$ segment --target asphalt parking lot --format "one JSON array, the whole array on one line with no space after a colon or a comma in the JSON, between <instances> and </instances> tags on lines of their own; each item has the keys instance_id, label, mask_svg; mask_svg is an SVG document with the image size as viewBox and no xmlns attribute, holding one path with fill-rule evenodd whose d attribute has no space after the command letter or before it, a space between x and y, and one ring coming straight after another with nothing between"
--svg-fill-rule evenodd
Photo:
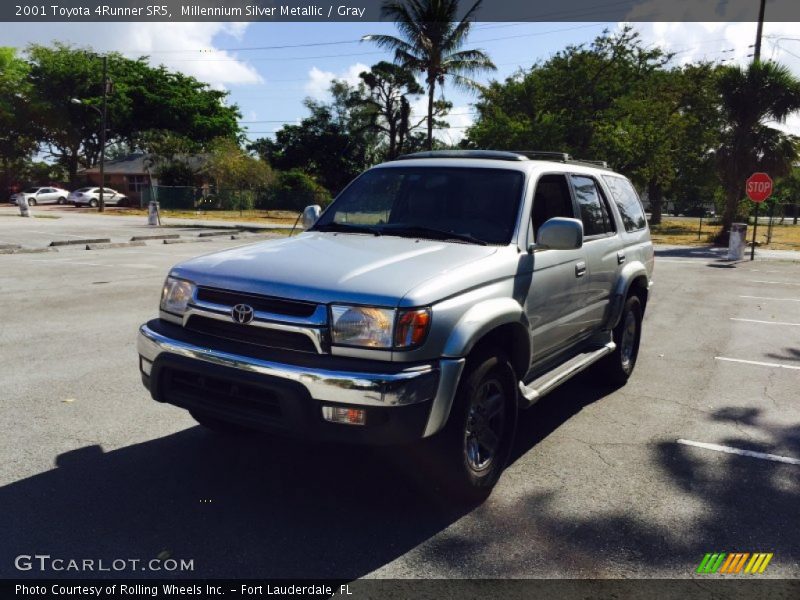
<instances>
[{"instance_id":1,"label":"asphalt parking lot","mask_svg":"<svg viewBox=\"0 0 800 600\"><path fill-rule=\"evenodd\" d=\"M517 578L560 577L692 577L705 552L774 552L765 576L800 578L800 266L798 262L767 260L729 265L709 256L673 249L659 252L638 365L629 385L615 391L597 387L588 373L560 388L522 416L512 463L489 500L479 506L454 508L437 490L415 448L373 450L356 447L307 446L257 435L239 439L218 437L199 428L184 411L151 401L138 376L135 343L137 327L156 313L159 290L169 266L187 257L243 243L217 238L207 243L0 256L0 298L5 310L0 331L2 398L0 449L0 577L70 576L66 573L21 573L13 567L16 555L42 553L67 558L151 558L163 553L194 561L194 571L168 576L288 578L300 577ZM154 576L124 571L117 576Z\"/></svg>"}]
</instances>

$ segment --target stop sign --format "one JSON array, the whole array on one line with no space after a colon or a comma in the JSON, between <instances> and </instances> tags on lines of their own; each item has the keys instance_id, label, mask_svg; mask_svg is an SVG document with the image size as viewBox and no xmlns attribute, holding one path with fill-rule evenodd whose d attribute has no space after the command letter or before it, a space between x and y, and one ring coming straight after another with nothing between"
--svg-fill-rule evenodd
<instances>
[{"instance_id":1,"label":"stop sign","mask_svg":"<svg viewBox=\"0 0 800 600\"><path fill-rule=\"evenodd\" d=\"M773 189L773 182L767 173L758 172L751 175L746 181L746 192L748 197L753 201L758 203L762 202L771 196Z\"/></svg>"}]
</instances>

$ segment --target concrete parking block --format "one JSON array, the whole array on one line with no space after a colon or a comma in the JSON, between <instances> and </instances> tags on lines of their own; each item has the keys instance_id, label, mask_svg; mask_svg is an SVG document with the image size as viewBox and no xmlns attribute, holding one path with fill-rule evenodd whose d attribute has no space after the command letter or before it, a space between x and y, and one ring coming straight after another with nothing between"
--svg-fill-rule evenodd
<instances>
[{"instance_id":1,"label":"concrete parking block","mask_svg":"<svg viewBox=\"0 0 800 600\"><path fill-rule=\"evenodd\" d=\"M180 239L164 239L162 243L167 244L188 243L193 242L210 242L214 240L207 238L182 238Z\"/></svg>"},{"instance_id":2,"label":"concrete parking block","mask_svg":"<svg viewBox=\"0 0 800 600\"><path fill-rule=\"evenodd\" d=\"M60 246L78 245L87 244L93 244L110 243L112 239L108 238L90 238L86 239L62 240L51 241L49 245L55 247Z\"/></svg>"},{"instance_id":3,"label":"concrete parking block","mask_svg":"<svg viewBox=\"0 0 800 600\"><path fill-rule=\"evenodd\" d=\"M177 239L181 236L178 234L155 234L151 235L143 235L135 236L131 237L130 241L160 240L171 239Z\"/></svg>"},{"instance_id":4,"label":"concrete parking block","mask_svg":"<svg viewBox=\"0 0 800 600\"><path fill-rule=\"evenodd\" d=\"M142 246L146 245L144 241L132 241L128 242L106 243L86 244L86 250L97 250L115 248L122 248Z\"/></svg>"}]
</instances>

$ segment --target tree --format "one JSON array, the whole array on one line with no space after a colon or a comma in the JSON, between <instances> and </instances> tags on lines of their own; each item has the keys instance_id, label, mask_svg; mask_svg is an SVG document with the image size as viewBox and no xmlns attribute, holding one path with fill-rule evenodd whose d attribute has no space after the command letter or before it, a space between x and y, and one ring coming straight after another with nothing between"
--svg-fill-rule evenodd
<instances>
[{"instance_id":1,"label":"tree","mask_svg":"<svg viewBox=\"0 0 800 600\"><path fill-rule=\"evenodd\" d=\"M466 50L462 49L469 32L472 20L483 0L478 0L465 14L460 21L456 22L459 0L387 0L382 5L381 14L394 20L401 36L371 35L366 37L380 46L395 51L395 62L410 70L424 74L428 94L427 117L427 147L432 150L435 103L434 98L437 84L443 88L448 76L458 86L468 89L475 89L479 86L468 77L480 72L497 68L482 50L474 49Z\"/></svg>"},{"instance_id":2,"label":"tree","mask_svg":"<svg viewBox=\"0 0 800 600\"><path fill-rule=\"evenodd\" d=\"M0 47L0 190L4 193L11 184L18 180L21 169L26 161L36 149L38 133L35 121L32 117L26 98L28 91L28 64L16 55L15 48Z\"/></svg>"},{"instance_id":3,"label":"tree","mask_svg":"<svg viewBox=\"0 0 800 600\"><path fill-rule=\"evenodd\" d=\"M330 202L330 193L317 183L309 175L298 169L278 172L274 183L270 186L268 196L269 208L301 211L307 206L317 204L325 206Z\"/></svg>"},{"instance_id":4,"label":"tree","mask_svg":"<svg viewBox=\"0 0 800 600\"><path fill-rule=\"evenodd\" d=\"M404 143L412 127L410 122L411 116L411 107L407 96L421 94L424 90L416 81L413 74L408 69L385 61L381 61L371 67L370 71L362 72L359 76L363 81L369 93L368 103L372 105L377 114L376 127L385 134L388 141L387 159L392 160L403 151Z\"/></svg>"},{"instance_id":5,"label":"tree","mask_svg":"<svg viewBox=\"0 0 800 600\"><path fill-rule=\"evenodd\" d=\"M254 141L249 147L277 169L284 170L300 169L314 178L334 195L340 191L355 177L378 160L379 142L375 127L376 113L373 107L367 106L364 101L365 93L362 86L354 87L340 81L334 81L330 89L333 100L328 103L306 99L305 104L311 114L298 125L285 125L275 135L275 140L264 138Z\"/></svg>"},{"instance_id":6,"label":"tree","mask_svg":"<svg viewBox=\"0 0 800 600\"><path fill-rule=\"evenodd\" d=\"M755 62L746 67L731 66L723 68L719 80L719 91L724 121L721 143L716 153L717 172L723 188L725 200L721 231L717 239L718 244L726 244L729 232L744 194L744 181L754 171L765 171L776 177L788 174L798 158L798 139L766 124L770 121L784 122L788 116L800 109L800 81L784 66L771 62Z\"/></svg>"},{"instance_id":7,"label":"tree","mask_svg":"<svg viewBox=\"0 0 800 600\"><path fill-rule=\"evenodd\" d=\"M268 163L252 156L242 149L237 142L228 138L218 138L210 144L206 163L202 171L212 179L218 189L228 188L235 189L254 189L268 187L274 180L274 175Z\"/></svg>"},{"instance_id":8,"label":"tree","mask_svg":"<svg viewBox=\"0 0 800 600\"><path fill-rule=\"evenodd\" d=\"M133 61L115 53L108 53L108 78L113 84L113 90L108 96L107 144L126 142L137 148L149 130L165 130L204 144L218 137L236 137L239 133L237 107L224 105L225 93L213 89L191 77L148 66L146 56ZM79 168L94 166L100 155L100 117L94 109L102 102L102 57L88 50L57 43L49 46L31 45L26 49L30 66L30 104L42 129L40 140L54 158L65 165L73 182ZM77 105L72 99L81 100Z\"/></svg>"}]
</instances>

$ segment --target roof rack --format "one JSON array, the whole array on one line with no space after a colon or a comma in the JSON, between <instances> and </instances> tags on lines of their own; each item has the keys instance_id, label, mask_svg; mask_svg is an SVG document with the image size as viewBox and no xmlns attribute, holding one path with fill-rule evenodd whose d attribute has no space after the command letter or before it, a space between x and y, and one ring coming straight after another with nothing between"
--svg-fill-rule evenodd
<instances>
[{"instance_id":1,"label":"roof rack","mask_svg":"<svg viewBox=\"0 0 800 600\"><path fill-rule=\"evenodd\" d=\"M425 158L466 158L487 159L513 161L521 161L526 160L526 157L520 153L514 152L490 150L439 150L437 151L424 151L398 156L396 160L418 159Z\"/></svg>"},{"instance_id":2,"label":"roof rack","mask_svg":"<svg viewBox=\"0 0 800 600\"><path fill-rule=\"evenodd\" d=\"M485 150L435 150L418 152L399 156L394 160L401 160L431 158L467 158L512 161L541 160L609 169L607 161L595 160L573 159L568 153L564 152L531 150L511 151Z\"/></svg>"}]
</instances>

